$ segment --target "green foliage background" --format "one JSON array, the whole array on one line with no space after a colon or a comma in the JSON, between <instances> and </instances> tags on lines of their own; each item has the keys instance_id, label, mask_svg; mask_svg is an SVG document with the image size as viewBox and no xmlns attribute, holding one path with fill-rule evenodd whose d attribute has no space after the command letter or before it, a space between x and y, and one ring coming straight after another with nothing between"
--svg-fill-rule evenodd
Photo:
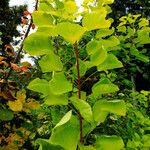
<instances>
[{"instance_id":1,"label":"green foliage background","mask_svg":"<svg viewBox=\"0 0 150 150\"><path fill-rule=\"evenodd\" d=\"M146 17L148 17L147 5L148 1L138 1L125 2L121 6L119 1L107 0L89 1L85 0L83 4L84 9L82 13L78 12L78 8L75 2L70 0L63 1L55 0L40 0L38 11L35 11L32 15L34 23L38 26L37 32L28 36L25 40L23 49L35 60L35 65L26 72L17 72L17 69L12 67L8 78L1 78L1 116L0 120L4 128L2 133L1 144L3 149L13 148L18 149L28 149L28 148L44 150L50 149L59 150L74 150L78 149L83 150L116 150L127 149L125 150L135 149L148 150L150 146L150 138L149 99L150 101L149 82L149 54L148 47L150 39L149 34L150 33L149 22ZM16 89L12 90L9 85L9 79L15 81L23 90ZM139 11L141 14L135 14L135 10L142 6ZM6 76L8 67L2 65L2 69L6 71ZM1 64L5 64L2 51ZM78 16L82 16L82 19L78 21ZM146 87L140 84L146 82ZM3 36L6 31L1 31ZM20 76L17 82L16 76ZM29 83L23 83L28 79ZM136 4L133 9L132 3ZM141 82L138 78L142 76Z\"/></svg>"}]
</instances>

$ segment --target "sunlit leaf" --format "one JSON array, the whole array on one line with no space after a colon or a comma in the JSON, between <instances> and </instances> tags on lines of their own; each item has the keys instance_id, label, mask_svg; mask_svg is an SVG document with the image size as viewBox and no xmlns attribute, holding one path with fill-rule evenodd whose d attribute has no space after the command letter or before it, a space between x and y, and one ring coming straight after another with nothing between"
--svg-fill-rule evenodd
<instances>
[{"instance_id":1,"label":"sunlit leaf","mask_svg":"<svg viewBox=\"0 0 150 150\"><path fill-rule=\"evenodd\" d=\"M82 116L86 121L91 122L93 121L93 116L92 112L91 107L86 101L79 99L75 97L71 97L70 99L72 104L73 104L76 109L80 112Z\"/></svg>"},{"instance_id":2,"label":"sunlit leaf","mask_svg":"<svg viewBox=\"0 0 150 150\"><path fill-rule=\"evenodd\" d=\"M144 135L143 135L142 139L144 144L142 145L145 147L149 148L150 146L150 134L146 134Z\"/></svg>"},{"instance_id":3,"label":"sunlit leaf","mask_svg":"<svg viewBox=\"0 0 150 150\"><path fill-rule=\"evenodd\" d=\"M52 76L52 78L50 82L49 83L50 89L52 93L57 95L58 93L58 95L61 94L66 93L70 91L72 91L72 85L66 78L63 72L57 72L59 73L55 72L54 72Z\"/></svg>"},{"instance_id":4,"label":"sunlit leaf","mask_svg":"<svg viewBox=\"0 0 150 150\"><path fill-rule=\"evenodd\" d=\"M34 23L39 27L47 25L53 24L54 20L54 19L51 15L50 13L47 13L43 11L34 11L32 14Z\"/></svg>"},{"instance_id":5,"label":"sunlit leaf","mask_svg":"<svg viewBox=\"0 0 150 150\"><path fill-rule=\"evenodd\" d=\"M52 134L50 138L50 143L53 144L59 145L65 149L66 150L76 150L78 141L79 141L79 126L78 122L79 123L77 118L73 116L72 116L70 120L66 123L58 127L53 129L52 132Z\"/></svg>"},{"instance_id":6,"label":"sunlit leaf","mask_svg":"<svg viewBox=\"0 0 150 150\"><path fill-rule=\"evenodd\" d=\"M49 37L47 34L41 32L37 32L35 33L30 35L25 39L24 46L24 50L28 53L33 56L46 54L50 54L50 50L51 52L53 48Z\"/></svg>"},{"instance_id":7,"label":"sunlit leaf","mask_svg":"<svg viewBox=\"0 0 150 150\"><path fill-rule=\"evenodd\" d=\"M69 42L73 44L77 41L79 41L82 36L86 30L85 28L77 24L72 23L68 22L61 22L63 23L59 23L56 27L56 29L57 33L63 37Z\"/></svg>"},{"instance_id":8,"label":"sunlit leaf","mask_svg":"<svg viewBox=\"0 0 150 150\"><path fill-rule=\"evenodd\" d=\"M96 36L97 39L108 36L112 34L113 34L114 30L114 28L110 29L101 29L97 31Z\"/></svg>"},{"instance_id":9,"label":"sunlit leaf","mask_svg":"<svg viewBox=\"0 0 150 150\"><path fill-rule=\"evenodd\" d=\"M39 137L36 141L36 143L40 145L39 150L64 150L61 146L52 144L50 144L49 140L40 138Z\"/></svg>"},{"instance_id":10,"label":"sunlit leaf","mask_svg":"<svg viewBox=\"0 0 150 150\"><path fill-rule=\"evenodd\" d=\"M60 126L65 124L66 123L70 120L72 115L72 111L70 111L66 113L64 117L63 115L63 118L58 122L60 123L56 124L57 125L53 128L56 128Z\"/></svg>"},{"instance_id":11,"label":"sunlit leaf","mask_svg":"<svg viewBox=\"0 0 150 150\"><path fill-rule=\"evenodd\" d=\"M107 57L107 51L102 47L100 47L99 50L97 50L94 54L90 56L90 60L91 66L97 66L104 62L104 61Z\"/></svg>"},{"instance_id":12,"label":"sunlit leaf","mask_svg":"<svg viewBox=\"0 0 150 150\"><path fill-rule=\"evenodd\" d=\"M124 101L122 100L100 100L96 102L93 107L93 113L95 121L99 123L98 124L105 121L106 118L109 113L113 113L117 115L125 116L126 114L126 106Z\"/></svg>"},{"instance_id":13,"label":"sunlit leaf","mask_svg":"<svg viewBox=\"0 0 150 150\"><path fill-rule=\"evenodd\" d=\"M91 146L88 146L80 145L79 148L80 146L80 150L96 150L96 148L95 147L90 145Z\"/></svg>"},{"instance_id":14,"label":"sunlit leaf","mask_svg":"<svg viewBox=\"0 0 150 150\"><path fill-rule=\"evenodd\" d=\"M112 83L107 79L101 79L100 81L95 84L94 85L92 88L92 92L96 94L104 94L111 93L115 92L119 90L118 86Z\"/></svg>"},{"instance_id":15,"label":"sunlit leaf","mask_svg":"<svg viewBox=\"0 0 150 150\"><path fill-rule=\"evenodd\" d=\"M43 72L47 72L58 71L62 71L63 67L63 65L60 59L60 57L55 54L53 53L55 52L50 51L49 54L42 57L40 61L39 59L39 64Z\"/></svg>"},{"instance_id":16,"label":"sunlit leaf","mask_svg":"<svg viewBox=\"0 0 150 150\"><path fill-rule=\"evenodd\" d=\"M97 67L98 69L98 71L100 71L112 69L123 67L122 63L118 60L116 56L112 54L108 54L107 57L102 64L101 64Z\"/></svg>"},{"instance_id":17,"label":"sunlit leaf","mask_svg":"<svg viewBox=\"0 0 150 150\"><path fill-rule=\"evenodd\" d=\"M92 40L89 42L88 43L86 46L86 50L89 55L90 55L94 54L97 50L101 48L101 44L100 46L99 41L95 40Z\"/></svg>"},{"instance_id":18,"label":"sunlit leaf","mask_svg":"<svg viewBox=\"0 0 150 150\"><path fill-rule=\"evenodd\" d=\"M107 39L103 39L99 40L99 45L103 46L105 50L106 49L108 50L106 51L111 51L111 48L116 46L120 44L120 42L118 38L114 36L111 36L111 37Z\"/></svg>"},{"instance_id":19,"label":"sunlit leaf","mask_svg":"<svg viewBox=\"0 0 150 150\"><path fill-rule=\"evenodd\" d=\"M114 135L111 136L103 135L99 137L98 137L96 141L96 142L95 146L96 144L96 149L99 150L109 150L107 149L112 150L122 150L124 148L124 144L122 139L120 139L122 138Z\"/></svg>"},{"instance_id":20,"label":"sunlit leaf","mask_svg":"<svg viewBox=\"0 0 150 150\"><path fill-rule=\"evenodd\" d=\"M88 31L89 30L93 30L103 28L109 28L111 24L112 23L108 20L105 20L105 18L107 14L107 12L105 8L104 7L102 8L98 11L94 11L90 13L87 13L83 18L82 23L83 27L86 27Z\"/></svg>"},{"instance_id":21,"label":"sunlit leaf","mask_svg":"<svg viewBox=\"0 0 150 150\"><path fill-rule=\"evenodd\" d=\"M64 7L65 11L69 13L70 14L72 14L76 12L77 10L76 2L74 1L69 0L69 1L64 2Z\"/></svg>"},{"instance_id":22,"label":"sunlit leaf","mask_svg":"<svg viewBox=\"0 0 150 150\"><path fill-rule=\"evenodd\" d=\"M49 85L48 81L47 81L43 79L37 78L33 80L29 83L29 84L27 88L36 92L42 93L44 95L42 96L47 96L49 93Z\"/></svg>"},{"instance_id":23,"label":"sunlit leaf","mask_svg":"<svg viewBox=\"0 0 150 150\"><path fill-rule=\"evenodd\" d=\"M46 104L50 106L53 105L67 105L68 103L68 96L66 94L56 95L54 95L49 89L48 97L47 95L44 99L44 104Z\"/></svg>"},{"instance_id":24,"label":"sunlit leaf","mask_svg":"<svg viewBox=\"0 0 150 150\"><path fill-rule=\"evenodd\" d=\"M141 18L139 24L138 22L139 28L146 26L150 25L149 24L149 21L145 18Z\"/></svg>"}]
</instances>

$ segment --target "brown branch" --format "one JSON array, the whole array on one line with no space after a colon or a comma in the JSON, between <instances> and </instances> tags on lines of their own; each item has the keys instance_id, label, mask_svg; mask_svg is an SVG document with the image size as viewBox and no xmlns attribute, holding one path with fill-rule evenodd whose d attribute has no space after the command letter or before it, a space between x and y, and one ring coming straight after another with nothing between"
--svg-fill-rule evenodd
<instances>
[{"instance_id":1,"label":"brown branch","mask_svg":"<svg viewBox=\"0 0 150 150\"><path fill-rule=\"evenodd\" d=\"M79 53L78 46L77 42L75 42L74 47L76 59L76 66L78 79L77 80L78 95L78 98L81 99L81 78L80 74L79 61ZM80 143L84 142L83 141L82 126L82 117L80 113L81 112L78 112L80 127Z\"/></svg>"},{"instance_id":2,"label":"brown branch","mask_svg":"<svg viewBox=\"0 0 150 150\"><path fill-rule=\"evenodd\" d=\"M81 96L81 79L80 75L79 62L79 53L77 41L74 45L74 47L76 58L76 64L77 74L78 80L77 78L78 88L77 86L78 90L78 97L80 100Z\"/></svg>"}]
</instances>

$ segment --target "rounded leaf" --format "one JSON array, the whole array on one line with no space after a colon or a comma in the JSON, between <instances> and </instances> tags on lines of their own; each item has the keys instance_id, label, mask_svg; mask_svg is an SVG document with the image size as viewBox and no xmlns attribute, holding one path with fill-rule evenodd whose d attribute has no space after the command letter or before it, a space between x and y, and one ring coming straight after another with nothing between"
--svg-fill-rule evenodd
<instances>
[{"instance_id":1,"label":"rounded leaf","mask_svg":"<svg viewBox=\"0 0 150 150\"><path fill-rule=\"evenodd\" d=\"M0 109L0 120L4 121L8 121L13 119L14 117L14 115L12 111L8 109Z\"/></svg>"},{"instance_id":2,"label":"rounded leaf","mask_svg":"<svg viewBox=\"0 0 150 150\"><path fill-rule=\"evenodd\" d=\"M53 94L57 95L69 92L70 91L72 91L72 84L68 81L63 72L54 72L52 76L52 78L49 82L50 89Z\"/></svg>"},{"instance_id":3,"label":"rounded leaf","mask_svg":"<svg viewBox=\"0 0 150 150\"><path fill-rule=\"evenodd\" d=\"M78 42L86 30L85 28L77 24L72 23L68 22L61 22L63 23L59 23L56 27L56 30L59 35L60 35L66 40L72 44L74 44L77 40Z\"/></svg>"},{"instance_id":4,"label":"rounded leaf","mask_svg":"<svg viewBox=\"0 0 150 150\"><path fill-rule=\"evenodd\" d=\"M63 67L63 65L60 59L60 57L55 54L53 53L55 52L50 51L49 54L42 57L40 61L39 59L39 64L42 70L42 72L49 72L58 71L62 71Z\"/></svg>"},{"instance_id":5,"label":"rounded leaf","mask_svg":"<svg viewBox=\"0 0 150 150\"><path fill-rule=\"evenodd\" d=\"M52 52L53 48L52 44L48 35L42 32L37 32L35 33L34 33L28 36L25 40L23 49L32 56L40 55L49 54L51 50Z\"/></svg>"}]
</instances>

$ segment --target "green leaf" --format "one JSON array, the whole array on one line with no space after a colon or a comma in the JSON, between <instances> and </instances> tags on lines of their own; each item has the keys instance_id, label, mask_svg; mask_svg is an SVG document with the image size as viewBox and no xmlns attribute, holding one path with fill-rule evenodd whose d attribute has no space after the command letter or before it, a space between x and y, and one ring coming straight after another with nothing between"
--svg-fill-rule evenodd
<instances>
[{"instance_id":1,"label":"green leaf","mask_svg":"<svg viewBox=\"0 0 150 150\"><path fill-rule=\"evenodd\" d=\"M133 48L131 46L130 51L131 55L135 56L136 58L137 59L146 63L149 62L149 58L146 56L142 54L139 54L141 53L137 50L139 49Z\"/></svg>"},{"instance_id":2,"label":"green leaf","mask_svg":"<svg viewBox=\"0 0 150 150\"><path fill-rule=\"evenodd\" d=\"M49 93L48 96L44 98L44 104L46 104L50 106L53 105L67 105L68 103L68 96L66 94L56 95L54 95L49 89Z\"/></svg>"},{"instance_id":3,"label":"green leaf","mask_svg":"<svg viewBox=\"0 0 150 150\"><path fill-rule=\"evenodd\" d=\"M117 28L118 32L121 32L126 33L127 31L126 26L118 26Z\"/></svg>"},{"instance_id":4,"label":"green leaf","mask_svg":"<svg viewBox=\"0 0 150 150\"><path fill-rule=\"evenodd\" d=\"M79 141L79 123L78 119L74 116L72 116L70 120L66 123L56 128L55 128L52 130L52 134L50 138L50 143L53 144L60 145L62 147L66 150L76 150L78 141Z\"/></svg>"},{"instance_id":5,"label":"green leaf","mask_svg":"<svg viewBox=\"0 0 150 150\"><path fill-rule=\"evenodd\" d=\"M54 23L54 19L51 15L50 13L47 13L43 11L35 11L32 13L33 19L35 24L39 27L52 24Z\"/></svg>"},{"instance_id":6,"label":"green leaf","mask_svg":"<svg viewBox=\"0 0 150 150\"><path fill-rule=\"evenodd\" d=\"M87 102L81 99L79 99L75 97L71 97L70 100L71 102L74 106L81 114L84 119L88 122L91 122L89 123L93 122L93 116L92 112L91 107Z\"/></svg>"},{"instance_id":7,"label":"green leaf","mask_svg":"<svg viewBox=\"0 0 150 150\"><path fill-rule=\"evenodd\" d=\"M79 145L80 149L81 150L95 150L97 149L93 146L89 145L90 146Z\"/></svg>"},{"instance_id":8,"label":"green leaf","mask_svg":"<svg viewBox=\"0 0 150 150\"><path fill-rule=\"evenodd\" d=\"M110 100L112 101L108 100L110 101L104 100L100 100L98 101L94 104L93 109L94 120L99 123L104 122L105 119L109 113L113 113L117 115L125 116L126 114L126 106L124 101L122 100Z\"/></svg>"},{"instance_id":9,"label":"green leaf","mask_svg":"<svg viewBox=\"0 0 150 150\"><path fill-rule=\"evenodd\" d=\"M54 128L58 127L65 124L66 123L71 119L72 114L72 110L71 110L64 115L66 116L62 116L64 117L58 122L60 123L56 124L56 126Z\"/></svg>"},{"instance_id":10,"label":"green leaf","mask_svg":"<svg viewBox=\"0 0 150 150\"><path fill-rule=\"evenodd\" d=\"M36 78L35 80L34 78L33 82L32 80L28 86L28 89L32 90L36 92L42 93L44 98L44 103L48 105L67 105L68 103L68 96L65 94L54 95L51 90L50 85L51 84L47 83L49 82L43 79Z\"/></svg>"},{"instance_id":11,"label":"green leaf","mask_svg":"<svg viewBox=\"0 0 150 150\"><path fill-rule=\"evenodd\" d=\"M120 139L122 138L114 135L112 136L103 135L99 137L98 137L95 144L96 145L96 149L101 150L122 150L124 148L124 144L122 139Z\"/></svg>"},{"instance_id":12,"label":"green leaf","mask_svg":"<svg viewBox=\"0 0 150 150\"><path fill-rule=\"evenodd\" d=\"M71 14L75 13L78 9L77 10L76 2L74 1L69 0L69 1L64 2L64 6L66 6L64 8L67 13Z\"/></svg>"},{"instance_id":13,"label":"green leaf","mask_svg":"<svg viewBox=\"0 0 150 150\"><path fill-rule=\"evenodd\" d=\"M36 141L36 143L40 145L39 149L37 150L65 150L65 149L58 145L50 144L49 140L45 139L38 138Z\"/></svg>"},{"instance_id":14,"label":"green leaf","mask_svg":"<svg viewBox=\"0 0 150 150\"><path fill-rule=\"evenodd\" d=\"M104 62L104 61L107 57L107 51L102 47L100 47L95 53L90 56L90 65L93 66L97 66Z\"/></svg>"},{"instance_id":15,"label":"green leaf","mask_svg":"<svg viewBox=\"0 0 150 150\"><path fill-rule=\"evenodd\" d=\"M8 109L0 109L0 120L5 121L9 121L13 119L14 117L14 115L12 111Z\"/></svg>"},{"instance_id":16,"label":"green leaf","mask_svg":"<svg viewBox=\"0 0 150 150\"><path fill-rule=\"evenodd\" d=\"M83 18L82 23L83 27L86 27L88 31L102 28L109 28L111 24L112 23L108 20L105 20L105 18L107 14L106 8L102 7L104 8L102 8L98 11L90 12L92 13L87 13Z\"/></svg>"},{"instance_id":17,"label":"green leaf","mask_svg":"<svg viewBox=\"0 0 150 150\"><path fill-rule=\"evenodd\" d=\"M85 28L77 24L72 23L68 22L64 22L57 24L56 29L56 30L59 35L60 35L66 40L72 44L74 44L77 40L78 42L86 30Z\"/></svg>"},{"instance_id":18,"label":"green leaf","mask_svg":"<svg viewBox=\"0 0 150 150\"><path fill-rule=\"evenodd\" d=\"M92 92L95 94L104 94L111 93L115 92L119 90L118 86L112 83L107 79L101 79L100 81L95 84L94 85L92 88Z\"/></svg>"},{"instance_id":19,"label":"green leaf","mask_svg":"<svg viewBox=\"0 0 150 150\"><path fill-rule=\"evenodd\" d=\"M66 78L63 72L54 72L51 80L49 83L51 92L56 95L57 95L69 92L70 91L72 91L72 85Z\"/></svg>"},{"instance_id":20,"label":"green leaf","mask_svg":"<svg viewBox=\"0 0 150 150\"><path fill-rule=\"evenodd\" d=\"M141 44L149 44L150 42L150 35L149 37L150 32L150 28L148 27L144 27L146 28L142 28L142 30L139 30L138 33L138 40L140 43Z\"/></svg>"},{"instance_id":21,"label":"green leaf","mask_svg":"<svg viewBox=\"0 0 150 150\"><path fill-rule=\"evenodd\" d=\"M134 36L135 32L136 32L134 28L127 27L127 33L128 33L125 38L126 38L126 39L131 37Z\"/></svg>"},{"instance_id":22,"label":"green leaf","mask_svg":"<svg viewBox=\"0 0 150 150\"><path fill-rule=\"evenodd\" d=\"M119 68L123 67L122 63L118 60L116 56L112 54L108 54L107 57L102 64L101 64L97 67L98 71L101 71L106 70L104 71L111 69Z\"/></svg>"},{"instance_id":23,"label":"green leaf","mask_svg":"<svg viewBox=\"0 0 150 150\"><path fill-rule=\"evenodd\" d=\"M86 46L86 50L89 55L91 55L95 53L98 49L100 49L101 44L100 46L99 41L95 40L92 40L89 42L88 43Z\"/></svg>"},{"instance_id":24,"label":"green leaf","mask_svg":"<svg viewBox=\"0 0 150 150\"><path fill-rule=\"evenodd\" d=\"M102 39L100 38L108 36L114 33L114 28L110 29L101 29L97 31L96 36L97 39Z\"/></svg>"},{"instance_id":25,"label":"green leaf","mask_svg":"<svg viewBox=\"0 0 150 150\"><path fill-rule=\"evenodd\" d=\"M146 63L149 62L149 57L146 56L142 54L140 54L136 55L136 57L137 59Z\"/></svg>"},{"instance_id":26,"label":"green leaf","mask_svg":"<svg viewBox=\"0 0 150 150\"><path fill-rule=\"evenodd\" d=\"M50 36L57 36L58 35L55 28L57 27L54 25L55 26L51 25L44 25L39 27L38 28L38 32L42 32Z\"/></svg>"},{"instance_id":27,"label":"green leaf","mask_svg":"<svg viewBox=\"0 0 150 150\"><path fill-rule=\"evenodd\" d=\"M52 43L51 43L50 39L47 34L41 32L37 32L35 33L34 33L27 37L25 40L23 49L32 56L42 55L45 54L49 54L53 49Z\"/></svg>"},{"instance_id":28,"label":"green leaf","mask_svg":"<svg viewBox=\"0 0 150 150\"><path fill-rule=\"evenodd\" d=\"M54 10L53 6L49 3L44 0L45 1L40 2L39 5L38 11L42 11L47 13L53 10Z\"/></svg>"},{"instance_id":29,"label":"green leaf","mask_svg":"<svg viewBox=\"0 0 150 150\"><path fill-rule=\"evenodd\" d=\"M99 45L103 46L105 50L106 49L108 50L106 51L111 51L111 48L116 46L120 44L120 42L117 37L113 36L111 36L111 37L107 39L103 39L99 40Z\"/></svg>"},{"instance_id":30,"label":"green leaf","mask_svg":"<svg viewBox=\"0 0 150 150\"><path fill-rule=\"evenodd\" d=\"M141 18L139 24L138 22L139 28L144 27L149 25L149 21L145 18Z\"/></svg>"},{"instance_id":31,"label":"green leaf","mask_svg":"<svg viewBox=\"0 0 150 150\"><path fill-rule=\"evenodd\" d=\"M39 59L39 64L42 70L42 72L47 72L58 71L62 71L63 67L63 65L59 57L60 56L58 56L51 51L49 54L42 57L40 61Z\"/></svg>"},{"instance_id":32,"label":"green leaf","mask_svg":"<svg viewBox=\"0 0 150 150\"><path fill-rule=\"evenodd\" d=\"M124 101L122 100L108 100L110 101L104 100L99 100L101 101L97 101L94 106L99 107L99 109L102 109L100 110L105 111L116 114L116 115L125 116L126 114L126 105Z\"/></svg>"},{"instance_id":33,"label":"green leaf","mask_svg":"<svg viewBox=\"0 0 150 150\"><path fill-rule=\"evenodd\" d=\"M150 146L150 134L145 134L144 136L143 134L142 140L144 144L143 146L149 148Z\"/></svg>"},{"instance_id":34,"label":"green leaf","mask_svg":"<svg viewBox=\"0 0 150 150\"><path fill-rule=\"evenodd\" d=\"M38 78L37 78L33 80L29 83L29 84L27 88L36 92L42 93L44 97L48 95L49 93L49 84L46 80Z\"/></svg>"},{"instance_id":35,"label":"green leaf","mask_svg":"<svg viewBox=\"0 0 150 150\"><path fill-rule=\"evenodd\" d=\"M114 3L114 0L103 0L103 3L106 4L110 4Z\"/></svg>"}]
</instances>

